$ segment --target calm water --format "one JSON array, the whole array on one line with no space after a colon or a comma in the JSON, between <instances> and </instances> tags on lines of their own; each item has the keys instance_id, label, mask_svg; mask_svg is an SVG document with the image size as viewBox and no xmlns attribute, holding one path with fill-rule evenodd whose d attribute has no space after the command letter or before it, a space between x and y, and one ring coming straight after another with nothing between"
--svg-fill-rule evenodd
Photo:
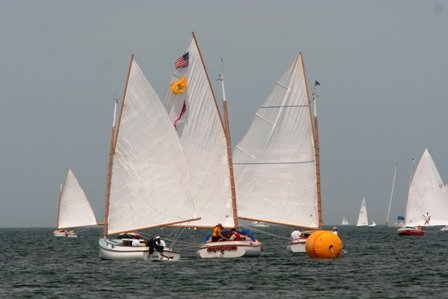
<instances>
[{"instance_id":1,"label":"calm water","mask_svg":"<svg viewBox=\"0 0 448 299\"><path fill-rule=\"evenodd\" d=\"M85 231L76 239L54 238L51 229L38 228L32 229L0 229L1 246L0 265L0 298L215 298L410 298L448 298L448 246L448 233L435 230L428 231L424 237L397 236L396 229L382 226L371 228L339 227L339 235L344 243L344 253L341 258L331 261L312 260L306 255L290 255L285 248L288 241L268 235L256 234L264 244L264 251L260 257L229 260L205 260L196 258L194 244L199 244L205 231L185 231L179 241L189 242L175 245L183 254L180 262L133 262L101 260L98 256L98 239L101 230L92 229ZM280 227L262 228L273 235L289 235L289 229ZM166 235L168 230L155 230L154 234Z\"/></svg>"}]
</instances>

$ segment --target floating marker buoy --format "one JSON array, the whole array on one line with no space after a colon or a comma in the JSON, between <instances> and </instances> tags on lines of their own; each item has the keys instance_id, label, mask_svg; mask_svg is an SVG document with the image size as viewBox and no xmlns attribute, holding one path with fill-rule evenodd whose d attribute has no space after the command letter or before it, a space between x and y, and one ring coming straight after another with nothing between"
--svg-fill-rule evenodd
<instances>
[{"instance_id":1,"label":"floating marker buoy","mask_svg":"<svg viewBox=\"0 0 448 299\"><path fill-rule=\"evenodd\" d=\"M319 230L314 232L307 238L306 247L306 251L309 256L313 258L336 258L340 256L342 252L343 243L339 237L332 231Z\"/></svg>"}]
</instances>

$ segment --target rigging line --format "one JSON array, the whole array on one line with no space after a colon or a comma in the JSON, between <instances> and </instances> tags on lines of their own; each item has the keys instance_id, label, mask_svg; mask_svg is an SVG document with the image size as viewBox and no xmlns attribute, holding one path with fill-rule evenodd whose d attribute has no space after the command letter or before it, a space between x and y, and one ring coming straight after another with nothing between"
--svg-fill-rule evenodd
<instances>
[{"instance_id":1,"label":"rigging line","mask_svg":"<svg viewBox=\"0 0 448 299\"><path fill-rule=\"evenodd\" d=\"M234 165L279 165L296 164L307 164L316 162L314 161L304 161L302 162L246 162L234 163Z\"/></svg>"},{"instance_id":2,"label":"rigging line","mask_svg":"<svg viewBox=\"0 0 448 299\"><path fill-rule=\"evenodd\" d=\"M261 106L260 108L268 109L269 108L308 108L308 106L306 105L278 105L274 106Z\"/></svg>"},{"instance_id":3,"label":"rigging line","mask_svg":"<svg viewBox=\"0 0 448 299\"><path fill-rule=\"evenodd\" d=\"M243 228L247 229L251 231L255 231L255 232L271 236L287 240L290 240L290 238L266 232L266 231L255 229L255 228L242 225L239 226L242 228Z\"/></svg>"}]
</instances>

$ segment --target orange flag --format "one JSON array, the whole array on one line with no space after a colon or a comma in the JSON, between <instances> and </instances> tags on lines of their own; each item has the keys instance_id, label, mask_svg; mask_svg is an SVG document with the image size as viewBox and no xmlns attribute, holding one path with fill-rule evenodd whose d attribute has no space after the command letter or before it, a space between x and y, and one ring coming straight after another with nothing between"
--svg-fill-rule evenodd
<instances>
[{"instance_id":1,"label":"orange flag","mask_svg":"<svg viewBox=\"0 0 448 299\"><path fill-rule=\"evenodd\" d=\"M175 95L180 94L185 92L187 87L187 78L185 77L181 77L180 79L170 84L170 88Z\"/></svg>"}]
</instances>

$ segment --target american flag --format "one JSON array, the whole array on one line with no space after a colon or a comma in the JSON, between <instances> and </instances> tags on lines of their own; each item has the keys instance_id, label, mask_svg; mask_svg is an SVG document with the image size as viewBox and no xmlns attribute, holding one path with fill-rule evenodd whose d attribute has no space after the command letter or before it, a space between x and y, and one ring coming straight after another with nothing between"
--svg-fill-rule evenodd
<instances>
[{"instance_id":1,"label":"american flag","mask_svg":"<svg viewBox=\"0 0 448 299\"><path fill-rule=\"evenodd\" d=\"M175 65L176 68L183 68L188 66L189 54L188 52L184 54L176 60Z\"/></svg>"}]
</instances>

